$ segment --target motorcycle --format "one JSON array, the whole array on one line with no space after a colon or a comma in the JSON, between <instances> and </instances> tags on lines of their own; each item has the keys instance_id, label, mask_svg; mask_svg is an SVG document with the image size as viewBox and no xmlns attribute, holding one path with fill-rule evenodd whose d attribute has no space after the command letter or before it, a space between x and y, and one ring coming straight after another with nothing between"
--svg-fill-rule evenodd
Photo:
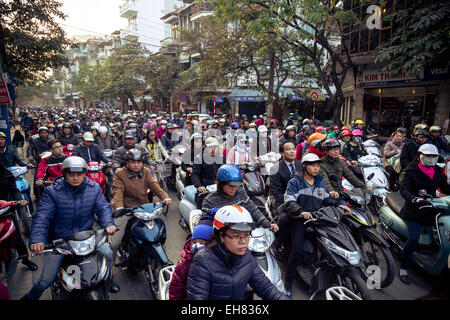
<instances>
[{"instance_id":1,"label":"motorcycle","mask_svg":"<svg viewBox=\"0 0 450 320\"><path fill-rule=\"evenodd\" d=\"M121 209L114 211L113 216L115 218L125 215L134 217L128 221L125 234L128 240L125 249L121 244L117 252L120 262L117 266L124 266L129 269L134 270L144 270L150 289L153 299L157 299L160 295L158 284L159 275L159 271L171 264L163 247L166 239L166 227L164 221L159 217L163 214L165 205L164 203L148 203L135 208Z\"/></svg>"},{"instance_id":2,"label":"motorcycle","mask_svg":"<svg viewBox=\"0 0 450 320\"><path fill-rule=\"evenodd\" d=\"M181 200L179 204L178 210L180 214L179 225L188 235L192 233L193 227L195 222L192 218L193 216L200 218L197 216L201 215L201 210L197 210L197 204L196 200L197 188L193 185L188 186L181 191ZM207 194L217 191L217 184L206 186Z\"/></svg>"},{"instance_id":3,"label":"motorcycle","mask_svg":"<svg viewBox=\"0 0 450 320\"><path fill-rule=\"evenodd\" d=\"M102 170L104 166L104 164L103 163L95 162L88 162L87 165L87 177L94 182L100 185L102 190L102 193L105 194L106 184L106 179L104 174Z\"/></svg>"},{"instance_id":4,"label":"motorcycle","mask_svg":"<svg viewBox=\"0 0 450 320\"><path fill-rule=\"evenodd\" d=\"M76 147L72 144L68 144L63 147L64 156L70 157L72 154L75 148Z\"/></svg>"},{"instance_id":5,"label":"motorcycle","mask_svg":"<svg viewBox=\"0 0 450 320\"><path fill-rule=\"evenodd\" d=\"M18 255L16 250L15 243L15 238L16 230L13 221L11 217L15 212L18 205L15 201L8 201L0 200L0 275L4 275L7 279L11 279L15 272L17 268Z\"/></svg>"},{"instance_id":6,"label":"motorcycle","mask_svg":"<svg viewBox=\"0 0 450 320\"><path fill-rule=\"evenodd\" d=\"M425 190L420 190L419 195L429 201L431 205L426 205L419 208L420 210L429 209L437 212L435 219L436 224L432 227L428 226L422 226L422 228L418 246L413 255L413 261L428 274L435 276L439 275L442 271L448 268L448 259L450 252L450 196L436 198L427 194ZM408 238L408 228L405 222L399 215L401 209L406 202L399 192L392 192L387 195L385 199L385 204L380 210L381 232L392 242L394 250L399 253L403 250Z\"/></svg>"},{"instance_id":7,"label":"motorcycle","mask_svg":"<svg viewBox=\"0 0 450 320\"><path fill-rule=\"evenodd\" d=\"M243 176L243 182L244 188L250 198L255 204L261 212L265 212L265 205L266 201L265 192L265 183L262 177L260 168L262 166L260 162L254 163L247 163L241 164L237 166L241 171Z\"/></svg>"},{"instance_id":8,"label":"motorcycle","mask_svg":"<svg viewBox=\"0 0 450 320\"><path fill-rule=\"evenodd\" d=\"M16 187L21 192L22 198L28 202L26 206L18 208L18 221L21 221L23 227L23 231L26 236L29 236L31 230L32 214L34 211L33 206L30 195L30 184L25 177L24 174L28 172L28 167L8 167L7 169L12 173L16 180Z\"/></svg>"},{"instance_id":9,"label":"motorcycle","mask_svg":"<svg viewBox=\"0 0 450 320\"><path fill-rule=\"evenodd\" d=\"M112 266L110 266L106 257L101 253L97 249L108 241L107 235L102 228L101 230L89 230L76 233L64 239L53 240L51 244L46 245L41 253L50 252L54 254L64 255L60 270L56 279L51 288L52 300L109 300L109 279Z\"/></svg>"},{"instance_id":10,"label":"motorcycle","mask_svg":"<svg viewBox=\"0 0 450 320\"><path fill-rule=\"evenodd\" d=\"M111 167L104 166L103 169L103 173L105 176L106 181L105 190L105 198L109 203L112 199L112 187L114 175L114 172ZM115 152L114 150L110 149L104 149L103 153L108 161L108 162L112 162L112 158Z\"/></svg>"},{"instance_id":11,"label":"motorcycle","mask_svg":"<svg viewBox=\"0 0 450 320\"><path fill-rule=\"evenodd\" d=\"M347 202L352 211L352 215L346 215L342 217L342 221L349 229L361 249L363 268L361 268L364 279L367 280L370 275L367 269L373 266L378 266L380 270L380 276L379 283L380 287L387 287L393 282L395 275L395 265L394 260L390 251L390 246L377 229L375 222L368 206L371 199L371 195L369 191L365 191L362 189L356 188L351 191L338 193L342 199Z\"/></svg>"},{"instance_id":12,"label":"motorcycle","mask_svg":"<svg viewBox=\"0 0 450 320\"><path fill-rule=\"evenodd\" d=\"M377 156L381 158L382 156L382 155L377 143L373 140L369 139L370 140L367 140L362 143L366 150L368 154L369 155L373 155Z\"/></svg>"},{"instance_id":13,"label":"motorcycle","mask_svg":"<svg viewBox=\"0 0 450 320\"><path fill-rule=\"evenodd\" d=\"M316 211L311 213L315 219L306 220L305 240L301 262L297 267L297 272L300 278L308 285L310 292L316 296L321 297L327 289L336 285L346 287L361 298L365 300L371 299L366 283L361 276L361 269L363 265L361 257L360 249L350 232L341 221L343 215L345 214L341 208L329 207L324 207ZM287 263L291 243L288 241L284 243L284 248L281 252L282 262ZM277 208L277 214L282 214L285 209L286 203Z\"/></svg>"}]
</instances>

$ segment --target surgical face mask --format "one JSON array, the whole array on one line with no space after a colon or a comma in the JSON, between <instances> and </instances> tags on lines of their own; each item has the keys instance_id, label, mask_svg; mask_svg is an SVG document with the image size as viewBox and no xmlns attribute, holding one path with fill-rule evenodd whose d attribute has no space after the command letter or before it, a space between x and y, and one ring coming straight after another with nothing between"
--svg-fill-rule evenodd
<instances>
[{"instance_id":1,"label":"surgical face mask","mask_svg":"<svg viewBox=\"0 0 450 320\"><path fill-rule=\"evenodd\" d=\"M164 129L167 127L164 125L161 126L163 130Z\"/></svg>"},{"instance_id":2,"label":"surgical face mask","mask_svg":"<svg viewBox=\"0 0 450 320\"><path fill-rule=\"evenodd\" d=\"M361 138L359 138L355 137L354 139L353 137L353 141L357 143L361 142Z\"/></svg>"},{"instance_id":3,"label":"surgical face mask","mask_svg":"<svg viewBox=\"0 0 450 320\"><path fill-rule=\"evenodd\" d=\"M429 156L421 154L420 157L420 162L421 162L423 166L427 166L432 167L430 166L435 166L438 160L438 156Z\"/></svg>"},{"instance_id":4,"label":"surgical face mask","mask_svg":"<svg viewBox=\"0 0 450 320\"><path fill-rule=\"evenodd\" d=\"M192 252L195 254L202 249L206 247L206 245L198 242L197 243L193 243L192 246Z\"/></svg>"}]
</instances>

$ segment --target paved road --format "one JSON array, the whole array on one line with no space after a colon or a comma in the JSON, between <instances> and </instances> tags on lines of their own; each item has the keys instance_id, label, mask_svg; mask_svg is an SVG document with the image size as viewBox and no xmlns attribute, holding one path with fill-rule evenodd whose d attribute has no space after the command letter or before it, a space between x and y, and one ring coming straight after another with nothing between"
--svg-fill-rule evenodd
<instances>
[{"instance_id":1,"label":"paved road","mask_svg":"<svg viewBox=\"0 0 450 320\"><path fill-rule=\"evenodd\" d=\"M380 290L372 290L373 299L382 300L411 299L415 299L430 293L432 279L411 269L410 274L411 285L406 286L396 277L394 282L387 288ZM110 295L112 300L144 300L151 299L150 292L145 278L143 272L136 274L132 274L127 270L122 270L114 266L113 271L114 279L120 285L121 289L119 293ZM170 207L167 217L164 219L166 223L168 237L164 246L170 260L176 263L178 259L177 253L181 250L187 236L178 224L179 217L178 208L178 201L175 192L170 191L169 193L173 200L173 204ZM42 256L32 258L40 267L39 271L31 272L24 266L19 264L17 271L10 283L9 288L12 299L20 299L31 287L33 283L40 275L42 268L43 258ZM293 299L300 300L309 299L310 296L304 284L299 280L294 283L293 290ZM112 244L115 248L120 241L125 230L126 219L121 218L116 220L116 224L120 227L120 231L115 234L112 239ZM51 300L50 290L49 289L44 292L41 298L43 300ZM398 271L399 257L394 255ZM279 265L284 276L284 265Z\"/></svg>"}]
</instances>

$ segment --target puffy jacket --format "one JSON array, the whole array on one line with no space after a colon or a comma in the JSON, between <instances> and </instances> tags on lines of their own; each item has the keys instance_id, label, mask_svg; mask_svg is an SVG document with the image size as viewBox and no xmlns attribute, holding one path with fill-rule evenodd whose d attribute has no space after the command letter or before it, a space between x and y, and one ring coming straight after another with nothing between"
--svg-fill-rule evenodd
<instances>
[{"instance_id":1,"label":"puffy jacket","mask_svg":"<svg viewBox=\"0 0 450 320\"><path fill-rule=\"evenodd\" d=\"M167 130L162 136L160 140L164 148L169 152L173 149L173 147L182 141L182 137L177 133L175 132L171 134Z\"/></svg>"},{"instance_id":2,"label":"puffy jacket","mask_svg":"<svg viewBox=\"0 0 450 320\"><path fill-rule=\"evenodd\" d=\"M29 242L30 245L36 243L48 243L53 240L66 237L78 232L92 229L94 224L94 211L98 219L98 221L102 228L114 226L111 207L104 197L100 185L93 182L85 176L83 183L78 187L73 187L66 182L63 177L53 180L53 186L46 188L42 198L33 216L31 232Z\"/></svg>"},{"instance_id":3,"label":"puffy jacket","mask_svg":"<svg viewBox=\"0 0 450 320\"><path fill-rule=\"evenodd\" d=\"M173 273L169 288L169 296L170 300L186 300L186 289L188 273L194 256L191 249L192 241L190 237L186 242L182 251L178 253L180 258Z\"/></svg>"},{"instance_id":4,"label":"puffy jacket","mask_svg":"<svg viewBox=\"0 0 450 320\"><path fill-rule=\"evenodd\" d=\"M32 141L28 148L27 153L27 157L34 156L32 157L40 155L42 152L49 151L48 143L48 139L42 140L44 139L38 138L34 140L32 140Z\"/></svg>"},{"instance_id":5,"label":"puffy jacket","mask_svg":"<svg viewBox=\"0 0 450 320\"><path fill-rule=\"evenodd\" d=\"M158 139L162 139L161 138L166 131L166 128L163 129L162 126L159 126L156 130L156 136Z\"/></svg>"},{"instance_id":6,"label":"puffy jacket","mask_svg":"<svg viewBox=\"0 0 450 320\"><path fill-rule=\"evenodd\" d=\"M108 163L108 160L104 155L100 148L97 144L93 144L88 148L82 143L80 143L75 149L72 154L72 156L78 156L84 159L87 163L92 161L97 162L104 161L102 162Z\"/></svg>"},{"instance_id":7,"label":"puffy jacket","mask_svg":"<svg viewBox=\"0 0 450 320\"><path fill-rule=\"evenodd\" d=\"M168 153L167 152L162 145L160 140L156 140L153 146L154 160L152 156L153 161L161 161L169 157ZM151 155L151 151L150 146L147 140L148 139L145 139L141 141L140 146L144 149Z\"/></svg>"},{"instance_id":8,"label":"puffy jacket","mask_svg":"<svg viewBox=\"0 0 450 320\"><path fill-rule=\"evenodd\" d=\"M77 146L80 142L78 135L75 134L71 132L67 137L63 132L58 138L58 139L61 143L64 146L70 144L74 144L72 145Z\"/></svg>"},{"instance_id":9,"label":"puffy jacket","mask_svg":"<svg viewBox=\"0 0 450 320\"><path fill-rule=\"evenodd\" d=\"M218 244L211 248L206 248L197 253L194 257L188 274L187 287L187 294L186 298L189 300L242 300L248 283L252 287L258 296L265 300L277 300L285 298L283 294L276 289L260 268L249 250L242 256L238 256L231 253L221 245Z\"/></svg>"},{"instance_id":10,"label":"puffy jacket","mask_svg":"<svg viewBox=\"0 0 450 320\"><path fill-rule=\"evenodd\" d=\"M450 153L450 146L447 142L445 138L441 136L439 136L436 138L430 135L429 135L427 144L428 143L430 143L436 146L439 152L441 153L443 152Z\"/></svg>"},{"instance_id":11,"label":"puffy jacket","mask_svg":"<svg viewBox=\"0 0 450 320\"><path fill-rule=\"evenodd\" d=\"M49 180L53 180L57 178L58 177L62 176L62 170L61 172L62 164L62 163L67 157L63 155L59 157L56 157L52 155L52 156L44 158L39 164L36 175L36 179L41 179L41 180L45 178Z\"/></svg>"},{"instance_id":12,"label":"puffy jacket","mask_svg":"<svg viewBox=\"0 0 450 320\"><path fill-rule=\"evenodd\" d=\"M333 160L331 157L326 156L321 158L322 161L320 170L320 174L323 178L325 182L326 187L329 192L333 191L338 192L343 192L344 190L342 183L342 177L345 177L354 187L359 188L366 188L365 184L357 178L345 164L342 159L337 159ZM334 179L329 178L333 175L337 177Z\"/></svg>"},{"instance_id":13,"label":"puffy jacket","mask_svg":"<svg viewBox=\"0 0 450 320\"><path fill-rule=\"evenodd\" d=\"M4 152L0 152L0 161L4 163L5 167L11 167L16 165L16 163L20 165L21 166L25 166L26 164L20 157L17 152L17 149L11 146L5 146L5 150Z\"/></svg>"},{"instance_id":14,"label":"puffy jacket","mask_svg":"<svg viewBox=\"0 0 450 320\"><path fill-rule=\"evenodd\" d=\"M192 181L196 188L203 186L205 187L209 185L215 184L216 179L217 175L217 172L221 165L226 163L225 158L221 155L216 155L214 158L215 162L211 164L206 163L205 159L202 159L200 155L194 159L193 171L192 176ZM211 161L213 159L208 159Z\"/></svg>"},{"instance_id":15,"label":"puffy jacket","mask_svg":"<svg viewBox=\"0 0 450 320\"><path fill-rule=\"evenodd\" d=\"M400 156L400 161L402 169L404 171L407 167L414 159L418 154L418 150L420 146L415 140L411 140L403 146Z\"/></svg>"},{"instance_id":16,"label":"puffy jacket","mask_svg":"<svg viewBox=\"0 0 450 320\"><path fill-rule=\"evenodd\" d=\"M98 136L97 139L97 143L102 151L106 150L107 149L115 150L117 146L117 143L114 137L110 135L109 135L104 139L103 139Z\"/></svg>"}]
</instances>

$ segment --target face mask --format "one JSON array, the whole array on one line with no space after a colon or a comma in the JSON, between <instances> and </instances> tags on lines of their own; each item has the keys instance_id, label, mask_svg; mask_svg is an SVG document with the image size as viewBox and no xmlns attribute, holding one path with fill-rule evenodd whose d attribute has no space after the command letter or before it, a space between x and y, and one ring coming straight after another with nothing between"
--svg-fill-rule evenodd
<instances>
[{"instance_id":1,"label":"face mask","mask_svg":"<svg viewBox=\"0 0 450 320\"><path fill-rule=\"evenodd\" d=\"M167 127L164 125L161 126L163 130L164 129Z\"/></svg>"},{"instance_id":2,"label":"face mask","mask_svg":"<svg viewBox=\"0 0 450 320\"><path fill-rule=\"evenodd\" d=\"M361 140L361 138L353 138L354 142L359 143Z\"/></svg>"},{"instance_id":3,"label":"face mask","mask_svg":"<svg viewBox=\"0 0 450 320\"><path fill-rule=\"evenodd\" d=\"M202 249L206 247L206 245L201 243L197 243L199 242L192 244L192 252L195 254Z\"/></svg>"},{"instance_id":4,"label":"face mask","mask_svg":"<svg viewBox=\"0 0 450 320\"><path fill-rule=\"evenodd\" d=\"M420 162L421 162L423 166L428 166L430 167L435 166L438 160L438 157L436 156L428 156L421 154L420 157Z\"/></svg>"},{"instance_id":5,"label":"face mask","mask_svg":"<svg viewBox=\"0 0 450 320\"><path fill-rule=\"evenodd\" d=\"M255 128L251 128L249 129L251 132L255 132Z\"/></svg>"}]
</instances>

